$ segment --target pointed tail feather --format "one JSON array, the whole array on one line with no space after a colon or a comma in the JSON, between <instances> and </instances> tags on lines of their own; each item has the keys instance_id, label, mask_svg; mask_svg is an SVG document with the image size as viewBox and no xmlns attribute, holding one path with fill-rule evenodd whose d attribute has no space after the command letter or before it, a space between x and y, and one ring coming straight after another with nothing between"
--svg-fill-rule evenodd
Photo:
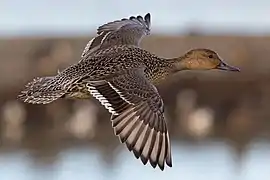
<instances>
[{"instance_id":1,"label":"pointed tail feather","mask_svg":"<svg viewBox=\"0 0 270 180\"><path fill-rule=\"evenodd\" d=\"M18 95L18 99L22 100L24 102L35 104L46 104L51 102L59 98L65 94L65 93L60 87L55 79L55 77L43 77L39 78L40 77L36 78L32 81L28 83L25 87L26 88L20 92L22 93Z\"/></svg>"}]
</instances>

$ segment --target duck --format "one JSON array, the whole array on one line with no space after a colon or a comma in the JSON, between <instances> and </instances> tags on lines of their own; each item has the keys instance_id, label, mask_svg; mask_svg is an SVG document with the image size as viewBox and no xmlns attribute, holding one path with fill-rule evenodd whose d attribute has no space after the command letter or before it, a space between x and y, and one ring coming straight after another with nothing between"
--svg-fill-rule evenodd
<instances>
[{"instance_id":1,"label":"duck","mask_svg":"<svg viewBox=\"0 0 270 180\"><path fill-rule=\"evenodd\" d=\"M143 17L140 15L121 19L109 22L98 27L96 36L88 42L82 53L79 61L63 70L58 72L55 76L45 77L37 77L28 83L18 96L19 99L26 103L37 104L48 104L60 98L71 99L85 99L93 97L111 114L110 118L115 135L119 137L121 143L124 143L129 151L133 152L134 156L138 159L145 165L148 163L154 168L158 167L163 171L166 165L172 168L172 159L171 144L165 117L164 114L164 104L156 86L163 82L172 75L178 72L186 70L211 70L216 69L225 71L240 72L239 68L230 65L221 59L221 57L213 50L202 48L198 48L190 50L178 57L168 58L164 58L150 52L139 46L142 38L150 34L150 30L151 18L149 12Z\"/></svg>"}]
</instances>

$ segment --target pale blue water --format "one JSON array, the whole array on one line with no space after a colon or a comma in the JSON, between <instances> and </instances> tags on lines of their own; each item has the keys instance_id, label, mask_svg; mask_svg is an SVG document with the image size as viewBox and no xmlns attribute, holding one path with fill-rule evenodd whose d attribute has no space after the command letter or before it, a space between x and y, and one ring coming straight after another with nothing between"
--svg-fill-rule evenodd
<instances>
[{"instance_id":1,"label":"pale blue water","mask_svg":"<svg viewBox=\"0 0 270 180\"><path fill-rule=\"evenodd\" d=\"M27 152L20 151L16 152L0 154L0 179L3 180L83 180L128 180L148 179L163 180L167 179L178 180L178 179L185 180L270 180L270 144L261 142L251 144L244 155L241 164L236 163L234 151L231 147L221 142L209 142L204 144L193 145L182 143L174 144L173 149L173 168L168 168L163 172L153 169L149 166L143 166L140 161L134 158L132 154L123 148L121 152L115 157L115 160L111 166L105 163L100 154L95 148L72 148L62 151L54 163L50 165L42 164L33 162L32 159Z\"/></svg>"}]
</instances>

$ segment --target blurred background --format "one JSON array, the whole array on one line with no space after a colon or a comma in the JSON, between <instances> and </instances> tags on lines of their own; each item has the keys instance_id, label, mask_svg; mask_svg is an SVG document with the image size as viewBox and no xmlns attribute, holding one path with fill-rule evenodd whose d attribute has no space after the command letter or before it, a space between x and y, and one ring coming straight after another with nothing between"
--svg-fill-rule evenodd
<instances>
[{"instance_id":1,"label":"blurred background","mask_svg":"<svg viewBox=\"0 0 270 180\"><path fill-rule=\"evenodd\" d=\"M175 0L146 0L127 1L119 0L79 0L75 1L59 0L23 0L0 0L0 152L0 180L82 180L86 179L103 180L147 179L220 180L270 180L270 58L270 1L266 0L249 1L217 0L191 1ZM162 172L149 166L145 166L130 153L114 134L111 125L109 113L95 100L59 100L49 105L35 105L25 104L17 100L16 97L25 84L37 76L55 75L58 69L62 70L72 64L78 62L85 45L95 34L97 27L107 22L133 15L143 15L150 12L152 16L152 34L143 40L142 47L163 57L179 56L192 48L209 48L218 52L220 56L230 64L241 68L242 73L231 73L218 71L200 72L181 72L157 88L164 100L170 135L172 140L173 166Z\"/></svg>"}]
</instances>

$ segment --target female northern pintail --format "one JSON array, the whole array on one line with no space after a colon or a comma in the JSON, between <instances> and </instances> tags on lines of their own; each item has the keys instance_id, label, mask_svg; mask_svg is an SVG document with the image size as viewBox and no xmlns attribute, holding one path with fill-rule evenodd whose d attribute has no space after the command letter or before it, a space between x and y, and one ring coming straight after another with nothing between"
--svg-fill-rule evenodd
<instances>
[{"instance_id":1,"label":"female northern pintail","mask_svg":"<svg viewBox=\"0 0 270 180\"><path fill-rule=\"evenodd\" d=\"M239 69L228 65L213 51L208 49L193 49L186 53L182 56L174 58L161 58L139 47L140 42L143 37L150 34L150 13L143 16L132 17L111 22L103 25L98 28L96 37L89 41L82 54L81 59L77 64L71 66L54 76L37 78L27 84L25 88L18 97L25 102L36 104L47 104L59 98L88 98L92 95L112 114L111 119L115 134L119 136L122 143L125 143L128 149L145 164L149 161L154 168L158 165L162 171L165 165L172 166L171 147L169 136L164 115L164 104L155 86L160 82L176 72L184 70L201 70L220 69L228 71L239 71Z\"/></svg>"}]
</instances>

